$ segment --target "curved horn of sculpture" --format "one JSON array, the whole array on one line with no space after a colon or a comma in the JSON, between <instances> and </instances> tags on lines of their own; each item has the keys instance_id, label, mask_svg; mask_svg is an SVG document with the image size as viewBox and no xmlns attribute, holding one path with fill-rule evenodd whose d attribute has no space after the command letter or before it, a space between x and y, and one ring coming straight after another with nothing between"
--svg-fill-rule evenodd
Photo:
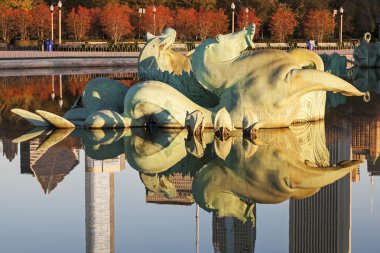
<instances>
[{"instance_id":1,"label":"curved horn of sculpture","mask_svg":"<svg viewBox=\"0 0 380 253\"><path fill-rule=\"evenodd\" d=\"M289 54L293 56L302 67L311 67L321 71L324 71L324 64L322 60L318 55L311 51L306 49L297 48L289 51L288 52Z\"/></svg>"},{"instance_id":2,"label":"curved horn of sculpture","mask_svg":"<svg viewBox=\"0 0 380 253\"><path fill-rule=\"evenodd\" d=\"M308 92L321 90L334 92L338 92L346 96L366 96L368 93L360 91L353 86L349 83L340 78L328 73L316 70L310 69L303 69L301 70L295 69L290 72L288 77L291 84L291 89L290 93L294 96L299 96L308 93Z\"/></svg>"}]
</instances>

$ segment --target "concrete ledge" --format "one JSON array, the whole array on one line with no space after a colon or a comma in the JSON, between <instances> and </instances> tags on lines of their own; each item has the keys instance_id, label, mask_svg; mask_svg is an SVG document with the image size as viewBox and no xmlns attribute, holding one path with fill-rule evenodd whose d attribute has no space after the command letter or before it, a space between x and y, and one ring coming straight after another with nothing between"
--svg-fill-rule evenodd
<instances>
[{"instance_id":1,"label":"concrete ledge","mask_svg":"<svg viewBox=\"0 0 380 253\"><path fill-rule=\"evenodd\" d=\"M26 58L30 59L31 58L76 58L99 57L139 57L139 52L97 52L75 51L55 51L51 52L43 51L0 51L0 59L5 59Z\"/></svg>"},{"instance_id":2,"label":"concrete ledge","mask_svg":"<svg viewBox=\"0 0 380 253\"><path fill-rule=\"evenodd\" d=\"M124 58L120 57L108 58L101 57L83 58L74 58L64 57L62 58L51 58L17 59L0 59L0 69L6 69L29 68L54 68L67 67L65 68L74 67L122 67L137 66L138 62L138 58Z\"/></svg>"}]
</instances>

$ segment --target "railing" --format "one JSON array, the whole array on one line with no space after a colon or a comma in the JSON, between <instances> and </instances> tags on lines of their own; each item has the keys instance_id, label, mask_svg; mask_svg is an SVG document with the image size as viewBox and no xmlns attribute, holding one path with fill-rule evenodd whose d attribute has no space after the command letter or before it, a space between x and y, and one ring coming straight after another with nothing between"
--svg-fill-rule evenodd
<instances>
[{"instance_id":1,"label":"railing","mask_svg":"<svg viewBox=\"0 0 380 253\"><path fill-rule=\"evenodd\" d=\"M145 45L144 43L136 43L132 44L128 43L115 45L86 43L88 44L72 43L74 44L66 44L56 45L52 47L53 51L81 52L141 52L141 51ZM268 49L289 50L295 48L306 48L306 43L266 43L258 42L254 44L257 46L254 50ZM342 44L334 43L320 43L314 46L313 50L352 50L356 48L356 44L350 42L346 42ZM0 47L0 51L44 51L42 45L38 46L29 46L25 47L9 45L6 47ZM190 51L196 48L200 43L196 42L197 43L176 43L172 46L172 50L177 51Z\"/></svg>"}]
</instances>

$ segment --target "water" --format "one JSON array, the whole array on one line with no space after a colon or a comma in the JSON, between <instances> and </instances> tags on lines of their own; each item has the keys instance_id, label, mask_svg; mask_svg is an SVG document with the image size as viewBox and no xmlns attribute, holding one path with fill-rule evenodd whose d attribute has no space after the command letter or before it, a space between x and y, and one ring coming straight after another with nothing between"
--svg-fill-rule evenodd
<instances>
[{"instance_id":1,"label":"water","mask_svg":"<svg viewBox=\"0 0 380 253\"><path fill-rule=\"evenodd\" d=\"M0 99L1 105L0 146L3 156L0 156L0 252L198 252L230 252L380 252L378 237L380 230L379 181L380 167L376 159L380 152L380 115L378 111L379 99L376 82L359 83L372 91L372 101L365 105L360 98L344 98L330 95L325 122L295 127L286 131L261 131L258 136L265 146L236 136L233 142L215 143L210 133L205 133L204 143L188 140L185 132L135 129L131 131L104 131L87 132L78 130L71 132L33 129L23 121L9 113L9 108L18 107L30 110L43 108L61 115L70 107L89 79L100 76L117 78L129 85L136 76L135 70L115 69L93 69L82 75L80 70L46 70L23 72L4 72L0 78ZM327 158L334 163L351 159L367 159L352 173L335 176L328 172L310 175L312 168L304 166L304 160L324 164ZM322 185L333 182L319 190L315 185L312 191L301 189L317 181ZM147 172L153 168L159 173L159 177ZM328 179L318 179L318 175L328 175ZM301 200L289 199L291 196L301 198L312 195ZM15 140L25 140L21 144L11 143ZM219 219L215 213L228 215ZM58 103L61 96L63 100L62 108ZM51 98L53 85L55 98ZM342 177L339 181L334 182L335 177ZM377 74L368 74L371 78Z\"/></svg>"}]
</instances>

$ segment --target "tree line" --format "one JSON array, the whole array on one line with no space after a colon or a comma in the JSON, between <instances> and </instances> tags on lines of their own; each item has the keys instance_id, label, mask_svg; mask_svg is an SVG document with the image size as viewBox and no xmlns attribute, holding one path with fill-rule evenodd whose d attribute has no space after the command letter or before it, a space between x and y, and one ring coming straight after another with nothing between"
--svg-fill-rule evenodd
<instances>
[{"instance_id":1,"label":"tree line","mask_svg":"<svg viewBox=\"0 0 380 253\"><path fill-rule=\"evenodd\" d=\"M225 33L231 30L231 1L203 0L185 0L181 1L161 0L156 1L102 0L60 0L63 4L63 38L68 39L82 40L98 38L103 39L112 39L115 44L124 39L137 38L148 31L158 35L165 27L172 27L176 29L178 38L185 40L201 40L221 33ZM361 37L364 32L368 31L373 32L377 30L376 24L380 21L380 0L359 0L346 1L322 0L289 0L285 1L267 0L240 0L235 2L235 19L236 29L242 28L253 22L257 25L257 37L262 38L267 37L282 42L289 38L308 38L320 41L337 38L340 19L339 14L334 18L333 13L334 9L344 8L344 37ZM38 0L0 0L0 33L3 41L8 41L14 38L25 40L32 38L42 40L50 37L51 22L50 1ZM58 9L55 2L54 14L55 20L53 29L58 29ZM140 15L137 10L141 7L145 7L145 14ZM353 15L354 11L362 16ZM153 5L156 9L155 15L153 11Z\"/></svg>"}]
</instances>

